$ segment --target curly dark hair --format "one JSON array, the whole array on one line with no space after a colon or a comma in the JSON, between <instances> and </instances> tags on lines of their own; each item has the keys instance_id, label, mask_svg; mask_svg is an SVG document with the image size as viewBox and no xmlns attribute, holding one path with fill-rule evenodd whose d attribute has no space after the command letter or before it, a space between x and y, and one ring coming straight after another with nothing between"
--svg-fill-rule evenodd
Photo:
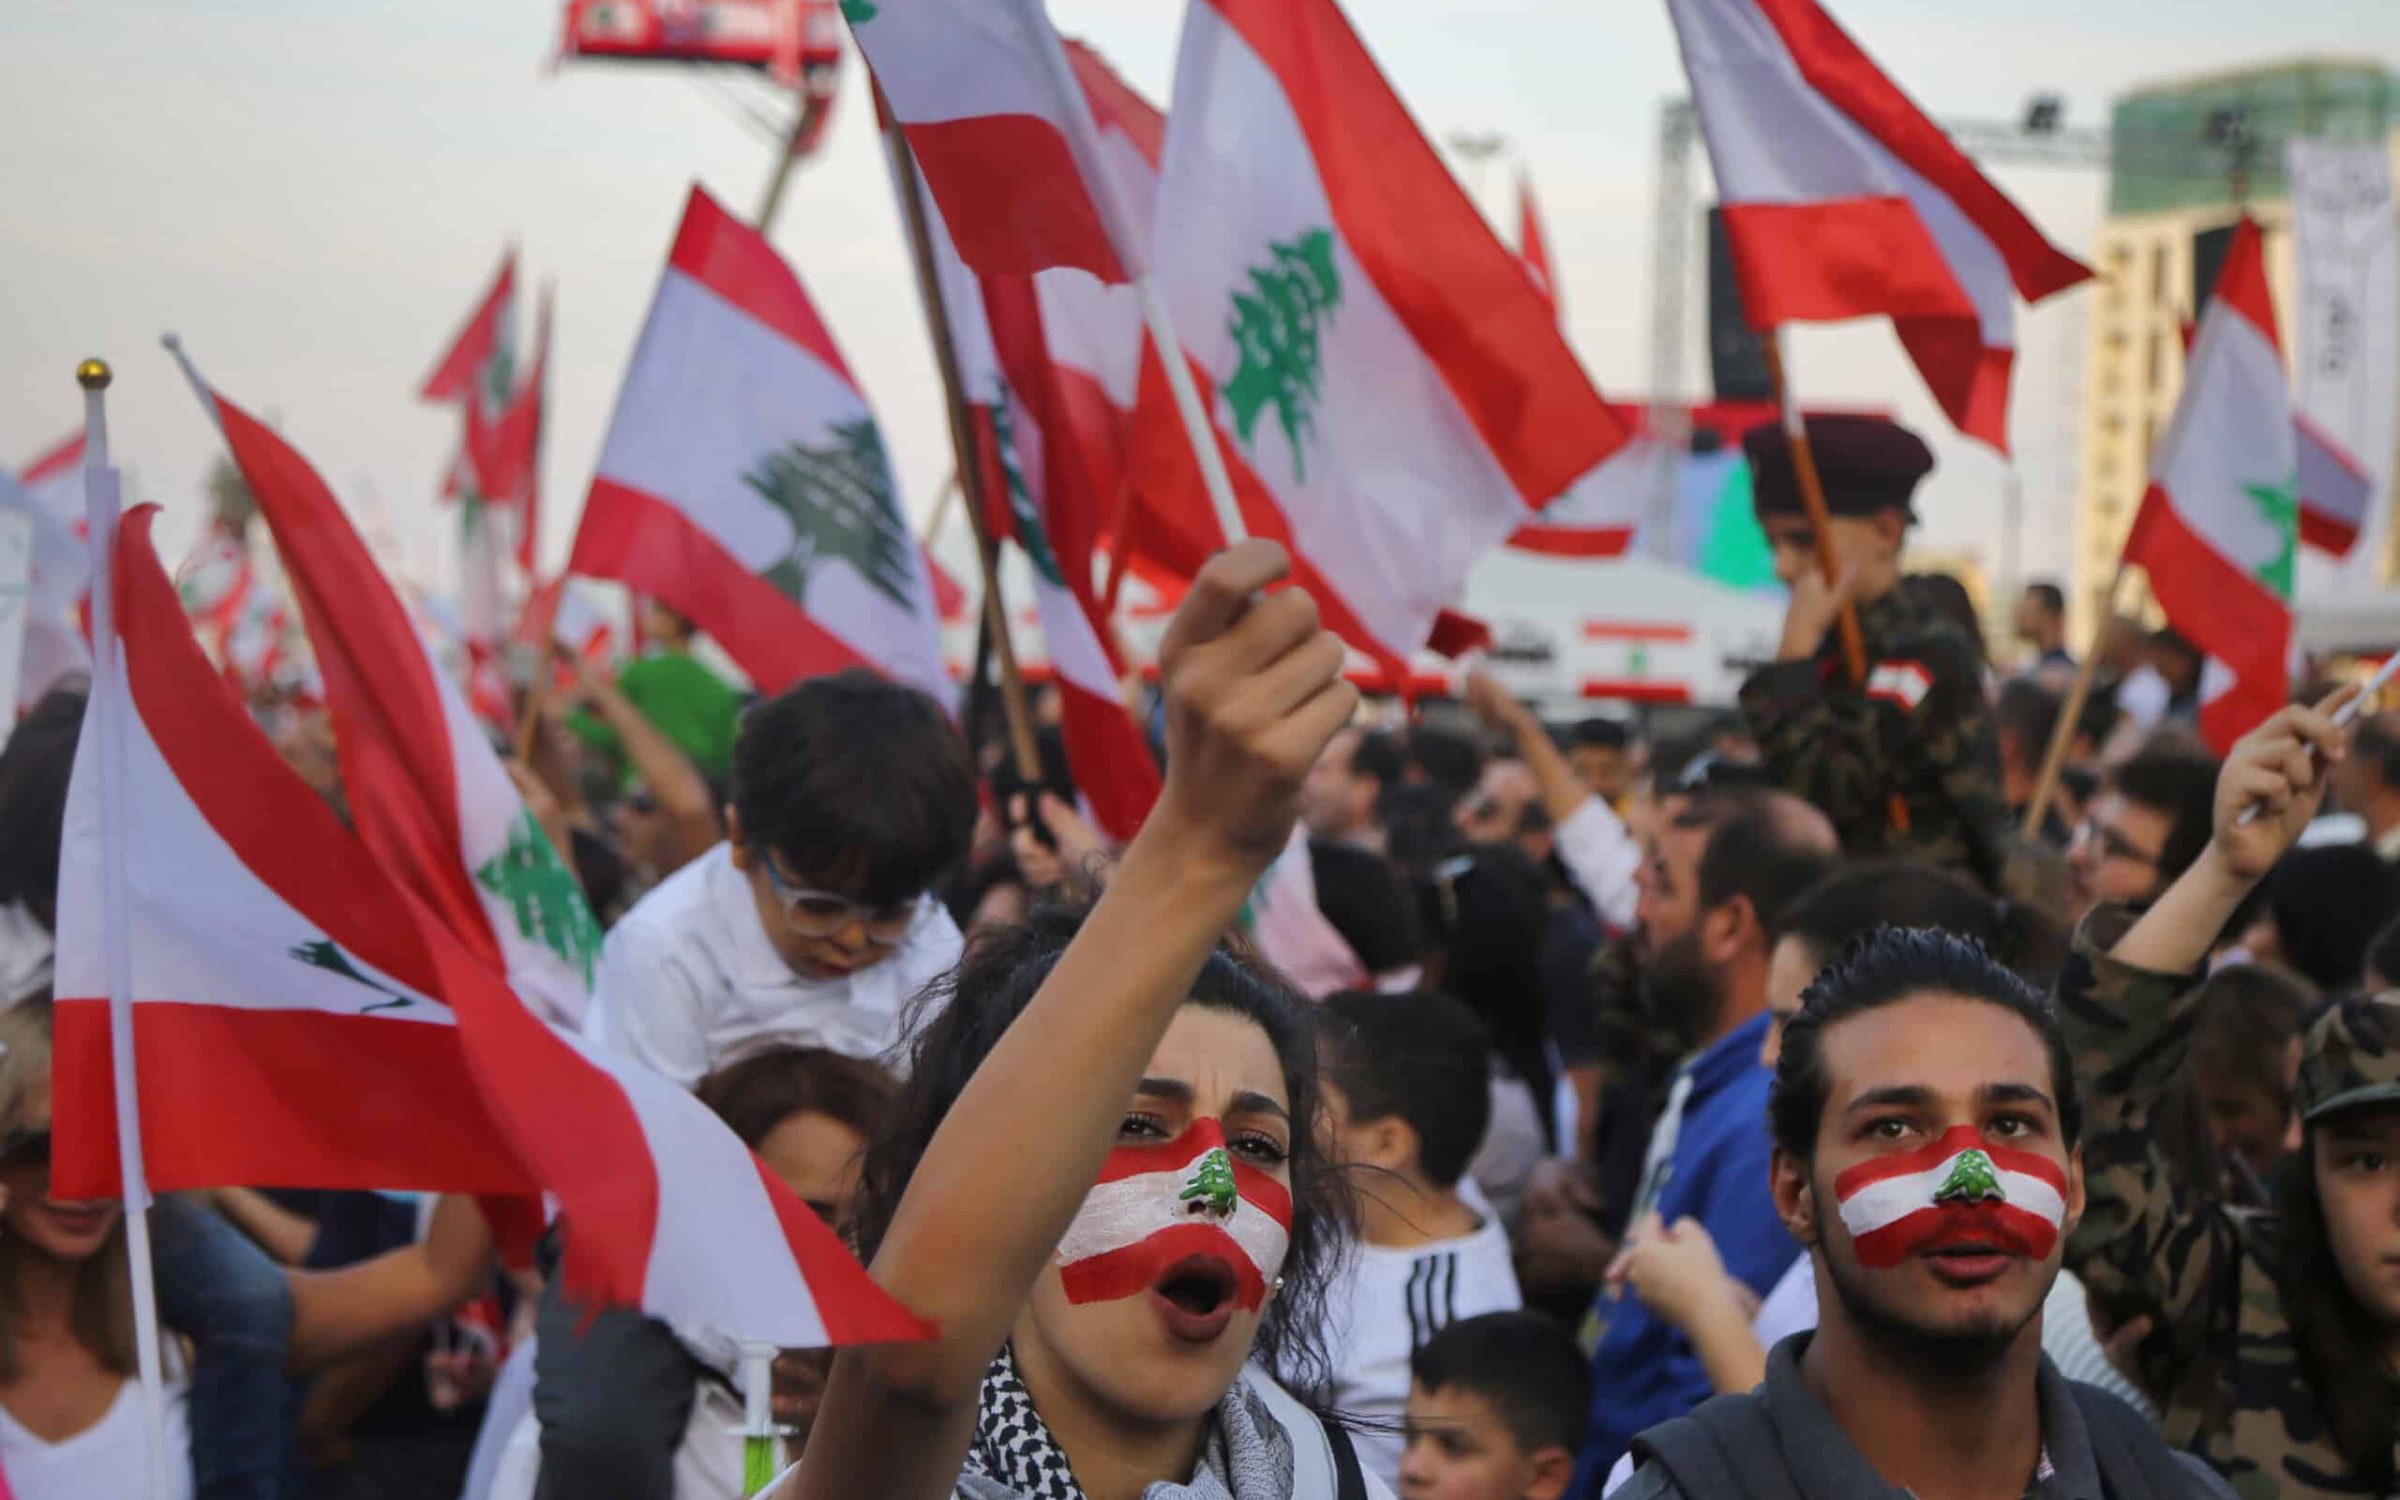
<instances>
[{"instance_id":1,"label":"curly dark hair","mask_svg":"<svg viewBox=\"0 0 2400 1500\"><path fill-rule=\"evenodd\" d=\"M1087 908L1048 905L1015 926L988 931L970 942L958 969L914 1000L906 1023L912 1038L900 1065L904 1081L884 1129L873 1138L866 1153L852 1231L862 1260L873 1260L924 1152L976 1070L1031 1001L1081 926ZM1323 1389L1332 1376L1325 1326L1329 1291L1342 1266L1352 1209L1343 1176L1321 1152L1314 1127L1319 1111L1318 1061L1308 1002L1230 945L1219 945L1195 976L1186 1002L1249 1019L1267 1035L1282 1070L1293 1128L1290 1155L1292 1214L1281 1288L1269 1304L1252 1353L1289 1390Z\"/></svg>"}]
</instances>

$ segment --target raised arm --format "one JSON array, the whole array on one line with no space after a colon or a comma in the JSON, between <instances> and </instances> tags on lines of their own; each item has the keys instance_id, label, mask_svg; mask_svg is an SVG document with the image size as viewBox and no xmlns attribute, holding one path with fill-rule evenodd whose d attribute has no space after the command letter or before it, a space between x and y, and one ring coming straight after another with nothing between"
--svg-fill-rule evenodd
<instances>
[{"instance_id":1,"label":"raised arm","mask_svg":"<svg viewBox=\"0 0 2400 1500\"><path fill-rule=\"evenodd\" d=\"M1489 675L1476 670L1467 676L1465 698L1467 704L1487 726L1510 736L1516 757L1533 773L1555 833L1558 854L1578 888L1610 926L1623 931L1633 925L1638 894L1634 879L1640 863L1640 849L1615 812L1579 779L1538 718Z\"/></svg>"},{"instance_id":2,"label":"raised arm","mask_svg":"<svg viewBox=\"0 0 2400 1500\"><path fill-rule=\"evenodd\" d=\"M419 1328L470 1300L494 1269L493 1242L486 1222L473 1197L451 1194L438 1200L425 1239L334 1271L289 1271L294 1308L288 1365L295 1371L311 1370L370 1347L397 1333Z\"/></svg>"},{"instance_id":3,"label":"raised arm","mask_svg":"<svg viewBox=\"0 0 2400 1500\"><path fill-rule=\"evenodd\" d=\"M711 849L722 836L718 810L706 780L694 763L625 696L611 674L579 653L565 653L582 693L598 718L614 732L632 768L676 831L678 864L686 863Z\"/></svg>"},{"instance_id":4,"label":"raised arm","mask_svg":"<svg viewBox=\"0 0 2400 1500\"><path fill-rule=\"evenodd\" d=\"M932 1342L846 1350L837 1358L802 1468L780 1491L785 1500L873 1495L901 1500L949 1495L966 1456L983 1374L1098 1173L1145 1066L1202 964L1290 833L1303 774L1355 706L1356 692L1341 681L1342 646L1318 627L1315 603L1295 589L1259 598L1290 566L1281 548L1253 540L1222 553L1201 570L1160 651L1168 708L1168 769L1162 797L1079 933L1028 1006L979 1067L924 1153L870 1269L879 1283L941 1330Z\"/></svg>"}]
</instances>

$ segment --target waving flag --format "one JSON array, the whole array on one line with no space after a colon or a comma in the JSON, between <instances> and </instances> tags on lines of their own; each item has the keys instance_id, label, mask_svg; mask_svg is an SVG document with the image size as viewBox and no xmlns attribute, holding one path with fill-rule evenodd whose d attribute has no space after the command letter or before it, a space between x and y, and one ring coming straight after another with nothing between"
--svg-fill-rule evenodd
<instances>
[{"instance_id":1,"label":"waving flag","mask_svg":"<svg viewBox=\"0 0 2400 1500\"><path fill-rule=\"evenodd\" d=\"M2153 453L2149 486L2125 544L2125 561L2142 566L2170 624L2205 654L2200 732L2218 754L2286 702L2300 474L2295 425L2257 224L2247 219L2237 228L2195 339L2176 413Z\"/></svg>"},{"instance_id":2,"label":"waving flag","mask_svg":"<svg viewBox=\"0 0 2400 1500\"><path fill-rule=\"evenodd\" d=\"M512 247L505 255L494 282L420 387L419 400L440 404L468 401L475 395L479 384L492 384L497 377L497 388L504 391L513 372L495 366L495 358L506 352L515 288L516 252Z\"/></svg>"},{"instance_id":3,"label":"waving flag","mask_svg":"<svg viewBox=\"0 0 2400 1500\"><path fill-rule=\"evenodd\" d=\"M1356 646L1391 661L1423 647L1475 561L1617 448L1624 436L1559 334L1551 308L1444 168L1332 0L1195 0L1187 13L1154 229L1162 288L1219 426L1248 530L1287 543L1328 622ZM1142 546L1181 546L1187 568L1215 541L1212 515L1195 495L1162 379L1142 389Z\"/></svg>"},{"instance_id":4,"label":"waving flag","mask_svg":"<svg viewBox=\"0 0 2400 1500\"><path fill-rule=\"evenodd\" d=\"M1991 1245L2033 1260L2044 1260L2055 1248L2065 1217L2066 1177L2058 1164L2039 1154L1992 1143L1971 1126L1960 1125L1918 1150L1873 1159L1847 1168L1834 1180L1839 1210L1862 1266L1887 1270L1919 1251L1963 1244Z\"/></svg>"},{"instance_id":5,"label":"waving flag","mask_svg":"<svg viewBox=\"0 0 2400 1500\"><path fill-rule=\"evenodd\" d=\"M950 701L933 592L921 550L906 524L879 429L844 360L793 271L763 239L695 186L619 398L569 565L570 573L614 578L662 600L712 635L766 693L799 679L864 665Z\"/></svg>"},{"instance_id":6,"label":"waving flag","mask_svg":"<svg viewBox=\"0 0 2400 1500\"><path fill-rule=\"evenodd\" d=\"M85 536L81 481L83 437L79 434L39 456L16 476L19 493L9 501L30 513L33 547L16 708L28 707L64 677L89 672L91 661L87 640L91 562ZM0 494L10 488L0 475Z\"/></svg>"},{"instance_id":7,"label":"waving flag","mask_svg":"<svg viewBox=\"0 0 2400 1500\"><path fill-rule=\"evenodd\" d=\"M2300 533L2303 543L2336 557L2347 556L2363 527L2374 486L2371 473L2361 461L2303 413L2296 416L2297 461L2300 487Z\"/></svg>"},{"instance_id":8,"label":"waving flag","mask_svg":"<svg viewBox=\"0 0 2400 1500\"><path fill-rule=\"evenodd\" d=\"M2005 452L2008 392L2014 349L2014 297L2038 301L2088 277L2088 269L2056 249L1814 0L1667 0L1716 176L1745 312L1754 328L1887 315L1934 397L1960 432Z\"/></svg>"},{"instance_id":9,"label":"waving flag","mask_svg":"<svg viewBox=\"0 0 2400 1500\"><path fill-rule=\"evenodd\" d=\"M1563 311L1563 303L1552 275L1547 240L1529 176L1520 174L1517 186L1519 209L1519 257L1538 288L1556 311Z\"/></svg>"},{"instance_id":10,"label":"waving flag","mask_svg":"<svg viewBox=\"0 0 2400 1500\"><path fill-rule=\"evenodd\" d=\"M550 290L545 287L539 301L530 367L522 380L495 401L471 400L466 403L465 432L457 486L476 506L505 506L513 513L514 551L519 567L532 575L538 539L540 446L543 427L553 310Z\"/></svg>"},{"instance_id":11,"label":"waving flag","mask_svg":"<svg viewBox=\"0 0 2400 1500\"><path fill-rule=\"evenodd\" d=\"M644 1068L607 1055L547 1019L580 1015L600 937L575 878L523 805L505 770L320 477L281 438L213 391L207 394L233 454L283 552L325 682L344 788L358 833L413 916L434 964L420 990L443 997L456 1017L476 1083L503 1139L568 1220L566 1279L575 1294L611 1305L637 1305L712 1352L745 1335L793 1345L920 1336L923 1327L874 1287L829 1231L695 1098Z\"/></svg>"},{"instance_id":12,"label":"waving flag","mask_svg":"<svg viewBox=\"0 0 2400 1500\"><path fill-rule=\"evenodd\" d=\"M1107 220L1111 195L1096 177L1106 168L1086 155L1091 128L1084 99L1040 0L873 0L843 6L855 37L967 264L984 273L1029 274L1052 266L1075 266L1109 282L1125 282L1141 268L1128 265Z\"/></svg>"},{"instance_id":13,"label":"waving flag","mask_svg":"<svg viewBox=\"0 0 2400 1500\"><path fill-rule=\"evenodd\" d=\"M1149 1291L1165 1275L1189 1265L1200 1274L1221 1276L1224 1301L1255 1312L1288 1249L1291 1208L1288 1191L1262 1171L1228 1152L1221 1122L1203 1116L1172 1141L1150 1146L1120 1146L1110 1151L1096 1183L1070 1225L1056 1252L1065 1296L1073 1303L1115 1300Z\"/></svg>"}]
</instances>

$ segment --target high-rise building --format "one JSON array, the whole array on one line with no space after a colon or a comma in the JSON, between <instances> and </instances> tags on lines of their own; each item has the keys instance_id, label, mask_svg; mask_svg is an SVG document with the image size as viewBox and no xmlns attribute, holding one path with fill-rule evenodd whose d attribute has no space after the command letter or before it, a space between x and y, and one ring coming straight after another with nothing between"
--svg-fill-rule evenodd
<instances>
[{"instance_id":1,"label":"high-rise building","mask_svg":"<svg viewBox=\"0 0 2400 1500\"><path fill-rule=\"evenodd\" d=\"M2109 586L2125 536L2145 489L2150 452L2170 419L2183 380L2183 335L2222 256L2228 229L2244 207L2263 225L2271 286L2288 333L2294 283L2284 148L2294 137L2376 142L2400 131L2400 79L2372 60L2304 59L2143 87L2118 100L2112 111L2109 209L2091 256L2097 276L2088 315L2070 630L2085 640ZM2129 587L2119 607L2137 608L2142 599Z\"/></svg>"}]
</instances>

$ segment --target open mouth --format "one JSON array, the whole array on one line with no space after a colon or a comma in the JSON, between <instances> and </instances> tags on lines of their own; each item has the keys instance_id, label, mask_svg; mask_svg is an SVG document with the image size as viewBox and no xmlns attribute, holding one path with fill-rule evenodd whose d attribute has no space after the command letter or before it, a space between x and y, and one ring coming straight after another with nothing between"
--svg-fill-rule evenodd
<instances>
[{"instance_id":1,"label":"open mouth","mask_svg":"<svg viewBox=\"0 0 2400 1500\"><path fill-rule=\"evenodd\" d=\"M1170 1333L1181 1340L1205 1344L1224 1331L1234 1312L1240 1284L1232 1266L1219 1256L1202 1254L1189 1256L1167 1267L1153 1284L1154 1301Z\"/></svg>"}]
</instances>

